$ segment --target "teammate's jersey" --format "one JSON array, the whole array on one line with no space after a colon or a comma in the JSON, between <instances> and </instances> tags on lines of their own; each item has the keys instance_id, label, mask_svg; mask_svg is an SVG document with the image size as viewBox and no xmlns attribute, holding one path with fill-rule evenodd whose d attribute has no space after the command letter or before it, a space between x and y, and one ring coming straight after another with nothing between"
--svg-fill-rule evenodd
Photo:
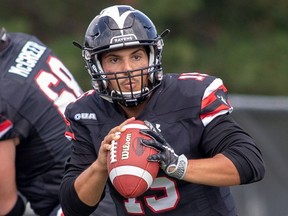
<instances>
[{"instance_id":1,"label":"teammate's jersey","mask_svg":"<svg viewBox=\"0 0 288 216\"><path fill-rule=\"evenodd\" d=\"M203 74L194 73L176 74L165 75L162 83L153 94L142 112L136 119L151 121L157 126L166 140L173 148L178 155L184 154L189 159L195 159L211 157L221 152L233 161L241 176L241 183L246 183L254 181L250 176L245 176L244 171L251 163L249 155L245 161L237 156L238 146L228 146L236 143L239 137L247 142L247 148L252 148L257 154L261 154L249 136L233 122L229 114L232 110L227 94L227 90L223 84L221 79ZM177 216L182 215L205 216L219 215L232 216L236 215L236 208L231 194L228 187L215 187L195 184L169 177L160 169L157 177L150 188L138 198L128 199L123 198L114 188L109 180L111 194L117 206L118 215L162 215ZM61 194L62 199L69 199L70 204L74 202L79 207L75 198L75 192L71 192L75 178L92 163L96 160L101 142L110 129L122 123L126 118L117 106L102 99L94 90L85 93L75 103L71 103L66 110L67 123L68 125L66 135L74 140L73 145L73 152L70 161L67 165L68 172L63 181L63 191L71 191ZM77 209L71 210L71 206L63 206L70 215L77 215ZM82 213L89 212L89 208L81 208ZM224 129L228 133L223 133ZM225 134L230 134L228 138Z\"/></svg>"},{"instance_id":2,"label":"teammate's jersey","mask_svg":"<svg viewBox=\"0 0 288 216\"><path fill-rule=\"evenodd\" d=\"M58 196L59 187L63 173L63 166L70 152L70 142L64 137L65 129L64 110L68 104L76 99L83 92L80 88L69 71L64 65L52 52L52 51L36 38L32 36L20 33L10 33L9 36L11 40L10 45L0 53L0 141L5 140L20 136L20 143L16 148L16 175L17 187L20 192L27 197L36 213L42 215L47 215L59 202ZM9 54L9 58L5 57Z\"/></svg>"}]
</instances>

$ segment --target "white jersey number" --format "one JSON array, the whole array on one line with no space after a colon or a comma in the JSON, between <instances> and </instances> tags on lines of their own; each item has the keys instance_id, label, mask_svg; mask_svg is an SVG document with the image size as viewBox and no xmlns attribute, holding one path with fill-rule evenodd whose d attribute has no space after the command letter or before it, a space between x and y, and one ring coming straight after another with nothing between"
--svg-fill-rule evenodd
<instances>
[{"instance_id":1,"label":"white jersey number","mask_svg":"<svg viewBox=\"0 0 288 216\"><path fill-rule=\"evenodd\" d=\"M128 199L125 203L126 210L131 214L136 214L145 215L143 205L145 205L152 211L156 214L165 211L167 211L176 207L179 201L180 197L180 196L177 189L176 184L174 181L166 177L157 177L153 182L150 188L148 189L153 190L161 190L165 196L158 197L154 196L145 196L145 203L141 203L137 198L132 198Z\"/></svg>"},{"instance_id":2,"label":"white jersey number","mask_svg":"<svg viewBox=\"0 0 288 216\"><path fill-rule=\"evenodd\" d=\"M76 100L76 98L82 94L82 91L78 84L73 77L68 69L64 65L61 61L56 58L52 56L47 61L51 71L47 71L41 70L35 78L36 83L43 92L54 104L57 108L60 113L64 116L65 109L68 104ZM62 82L64 82L66 87L62 88L60 92L53 90Z\"/></svg>"}]
</instances>

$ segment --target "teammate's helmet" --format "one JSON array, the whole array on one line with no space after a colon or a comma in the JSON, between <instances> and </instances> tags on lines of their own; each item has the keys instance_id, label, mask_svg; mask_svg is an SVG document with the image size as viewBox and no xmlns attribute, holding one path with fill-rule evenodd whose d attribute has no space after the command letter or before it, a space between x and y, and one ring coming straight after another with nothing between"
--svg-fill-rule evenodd
<instances>
[{"instance_id":1,"label":"teammate's helmet","mask_svg":"<svg viewBox=\"0 0 288 216\"><path fill-rule=\"evenodd\" d=\"M151 20L142 12L126 5L117 5L105 9L91 21L86 31L84 45L82 48L82 55L86 63L87 69L92 78L92 84L94 89L105 99L111 102L118 102L125 106L135 106L145 101L150 94L161 82L163 75L161 63L161 57L163 45L163 41L161 35L158 35L155 27ZM99 56L101 53L116 49L134 46L141 46L141 45L146 47L149 58L149 66L146 68L137 69L142 71L140 75L138 74L134 76L139 76L148 75L149 79L149 86L143 86L142 90L135 92L131 89L130 92L124 92L120 89L116 91L109 88L109 81L105 73L102 68ZM114 77L113 80L118 80L117 74L127 74L126 79L131 79L133 71L113 72ZM169 31L168 29L165 33Z\"/></svg>"},{"instance_id":2,"label":"teammate's helmet","mask_svg":"<svg viewBox=\"0 0 288 216\"><path fill-rule=\"evenodd\" d=\"M1 27L0 32L0 42L3 42L7 40L7 32L5 28L3 27Z\"/></svg>"},{"instance_id":3,"label":"teammate's helmet","mask_svg":"<svg viewBox=\"0 0 288 216\"><path fill-rule=\"evenodd\" d=\"M5 49L8 45L9 44L8 39L7 32L5 28L3 27L1 27L0 30L0 52Z\"/></svg>"}]
</instances>

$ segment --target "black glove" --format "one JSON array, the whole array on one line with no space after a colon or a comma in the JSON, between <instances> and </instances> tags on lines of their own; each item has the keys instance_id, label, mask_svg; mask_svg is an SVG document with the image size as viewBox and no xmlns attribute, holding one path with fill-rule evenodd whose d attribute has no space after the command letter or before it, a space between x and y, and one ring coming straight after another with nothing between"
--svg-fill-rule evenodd
<instances>
[{"instance_id":1,"label":"black glove","mask_svg":"<svg viewBox=\"0 0 288 216\"><path fill-rule=\"evenodd\" d=\"M169 145L162 135L159 130L155 129L157 128L153 126L153 124L147 121L143 122L150 128L148 129L141 129L140 132L152 138L152 140L141 139L141 143L144 145L155 149L160 152L157 154L152 155L147 158L150 161L155 161L160 162L161 167L164 171L168 175L178 179L182 179L185 175L188 163L188 161L185 155L183 155L183 154L179 156L175 153L173 148Z\"/></svg>"}]
</instances>

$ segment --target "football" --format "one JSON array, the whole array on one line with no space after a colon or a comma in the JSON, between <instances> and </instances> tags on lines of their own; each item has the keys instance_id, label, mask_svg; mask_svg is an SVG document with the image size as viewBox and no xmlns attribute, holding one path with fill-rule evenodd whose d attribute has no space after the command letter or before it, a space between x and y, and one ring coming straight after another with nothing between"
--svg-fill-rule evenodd
<instances>
[{"instance_id":1,"label":"football","mask_svg":"<svg viewBox=\"0 0 288 216\"><path fill-rule=\"evenodd\" d=\"M124 126L126 129L123 133L119 133L120 139L111 143L111 149L109 154L108 152L107 162L109 177L112 183L115 188L120 194L126 198L134 198L139 196L143 194L151 185L153 181L156 177L159 169L159 165L158 162L149 162L147 159L148 155L157 154L157 150L145 146L140 143L141 139L152 139L148 136L144 135L140 133L140 129L148 129L144 122L139 120L136 120Z\"/></svg>"}]
</instances>

